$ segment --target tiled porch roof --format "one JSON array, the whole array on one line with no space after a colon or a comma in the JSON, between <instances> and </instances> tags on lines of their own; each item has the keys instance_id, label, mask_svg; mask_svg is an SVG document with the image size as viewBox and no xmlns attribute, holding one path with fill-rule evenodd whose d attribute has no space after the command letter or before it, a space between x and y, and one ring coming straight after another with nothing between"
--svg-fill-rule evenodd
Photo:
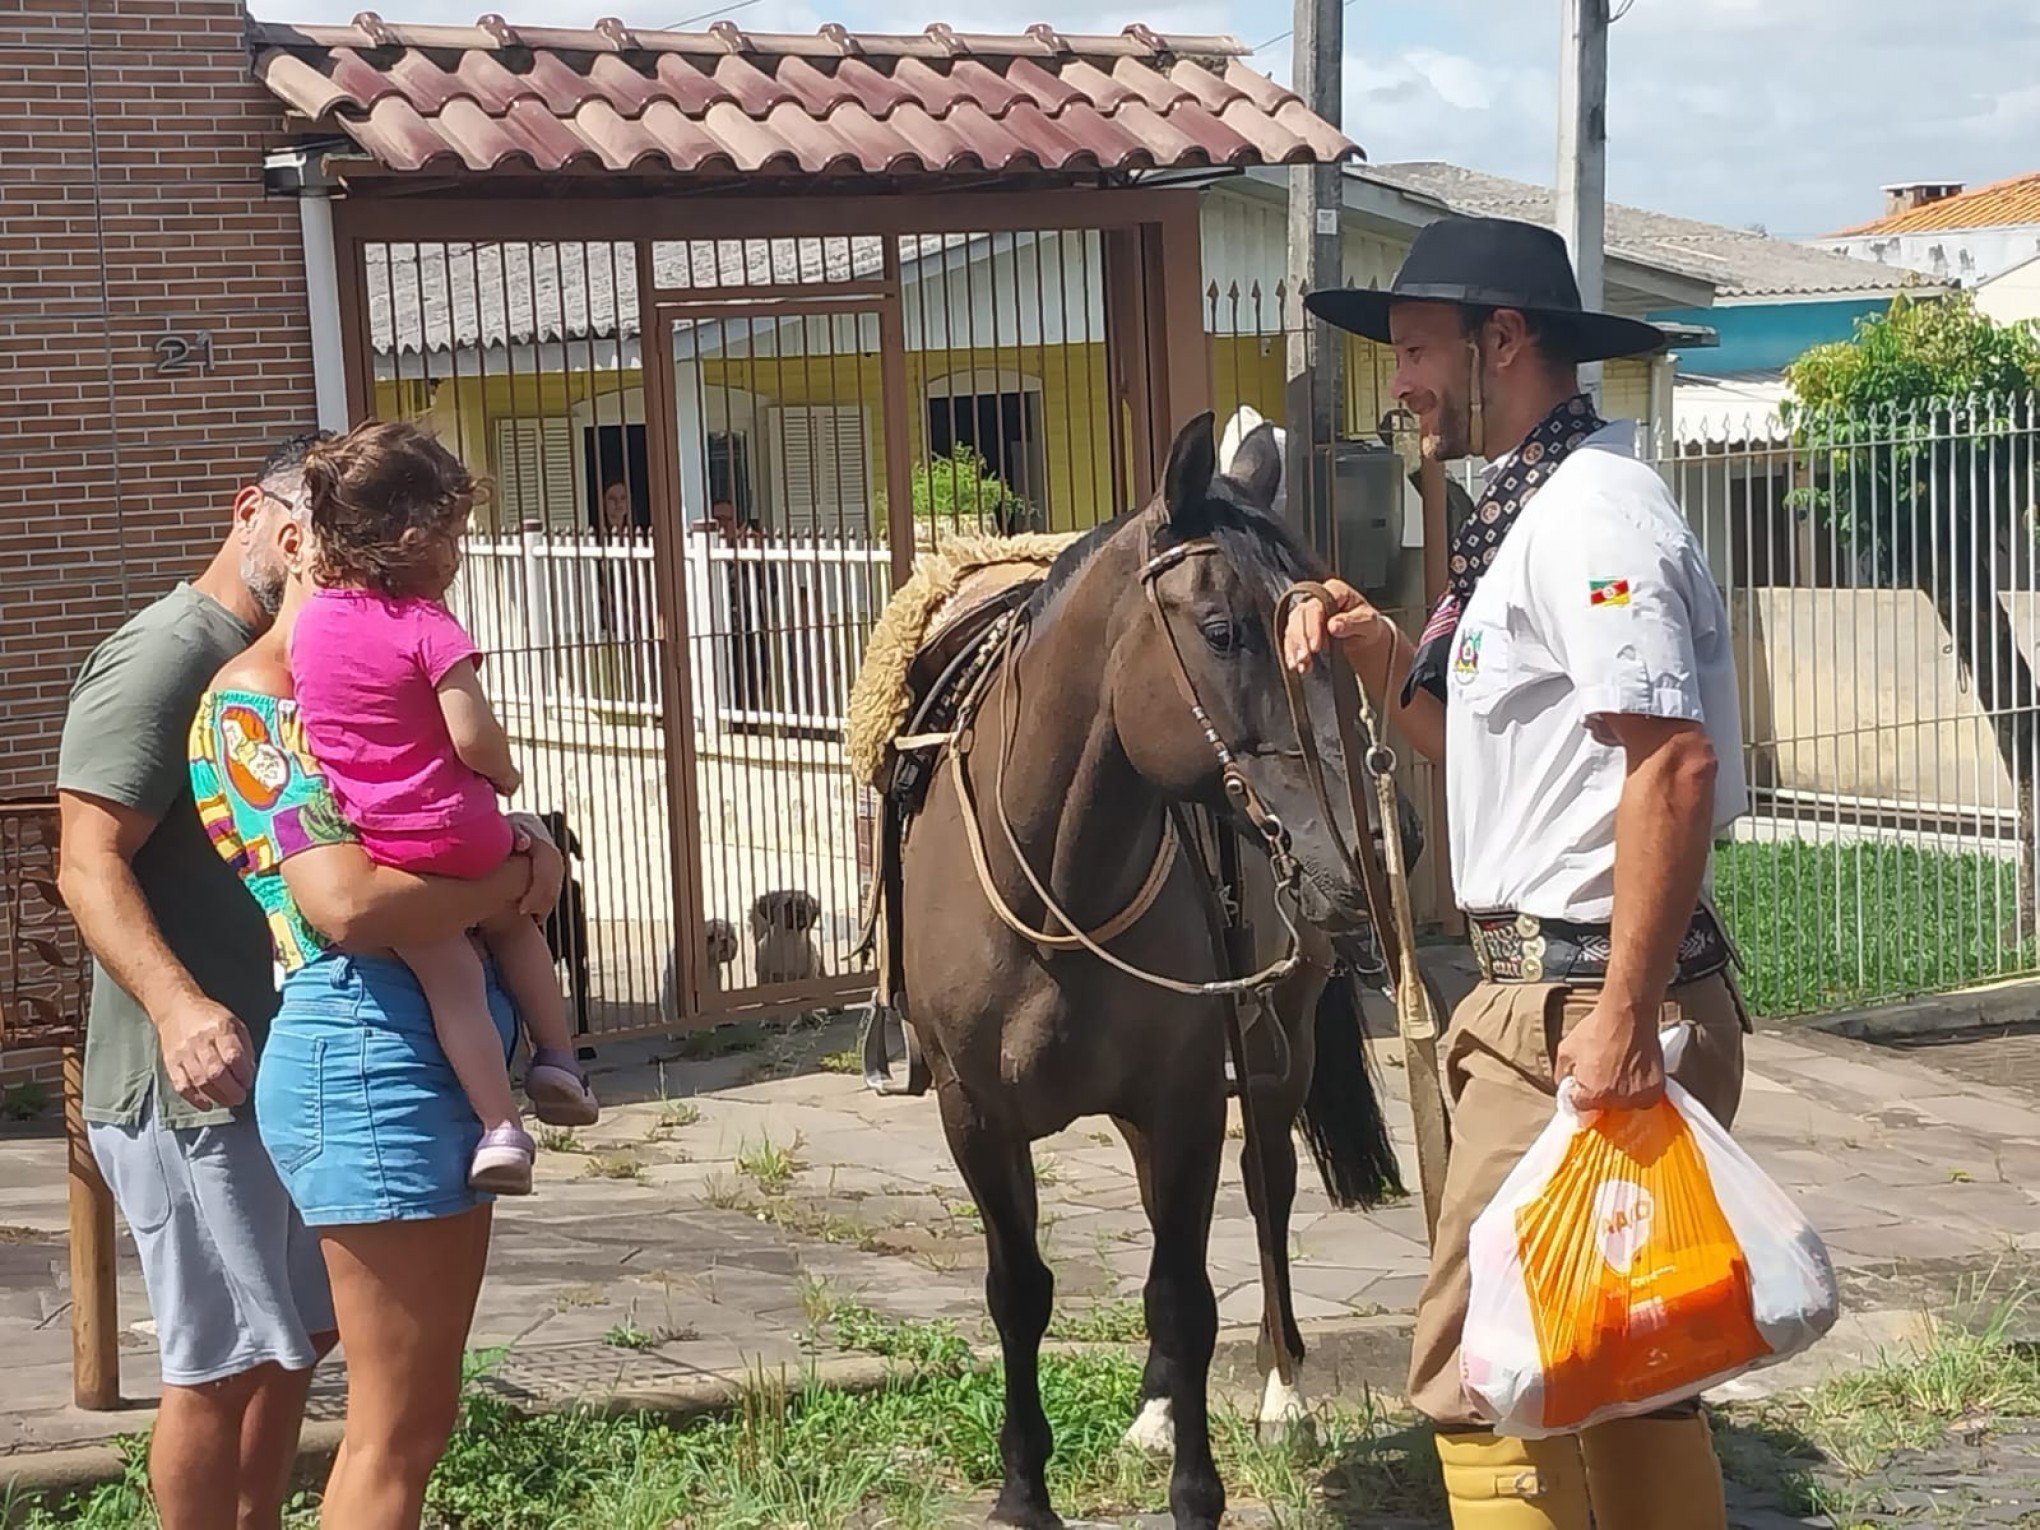
<instances>
[{"instance_id":1,"label":"tiled porch roof","mask_svg":"<svg viewBox=\"0 0 2040 1530\"><path fill-rule=\"evenodd\" d=\"M1247 49L1230 36L1160 36L1138 25L1117 36L1065 36L1039 25L1020 35L959 34L939 23L914 36L856 34L832 25L815 35L747 34L725 21L700 34L632 29L610 18L587 30L513 27L491 14L472 27L404 26L364 13L346 27L253 24L254 72L305 125L339 130L390 171L678 173L716 178L1020 175L1326 162L1355 153L1354 146L1292 94L1246 66Z\"/></svg>"}]
</instances>

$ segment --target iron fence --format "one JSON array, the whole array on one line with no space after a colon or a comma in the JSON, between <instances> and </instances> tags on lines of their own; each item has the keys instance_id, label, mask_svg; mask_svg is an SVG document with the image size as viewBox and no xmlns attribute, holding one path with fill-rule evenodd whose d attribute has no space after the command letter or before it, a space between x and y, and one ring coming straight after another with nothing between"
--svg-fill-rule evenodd
<instances>
[{"instance_id":1,"label":"iron fence","mask_svg":"<svg viewBox=\"0 0 2040 1530\"><path fill-rule=\"evenodd\" d=\"M428 419L496 484L453 599L490 656L491 682L531 756L522 805L564 813L578 836L595 1030L641 1030L717 1011L718 995L793 995L797 981L855 979L863 804L840 756L843 701L908 544L963 530L1084 529L1126 509L1156 446L1141 440L1125 335L1157 319L1103 229L878 237L367 246L362 284L377 413ZM1672 487L1728 599L1739 666L1751 811L1716 857L1716 894L1744 950L1752 999L1766 1013L1831 1008L2033 970L2040 965L2032 808L2040 631L2034 399L1965 400L1857 416L1695 410L1667 364L1613 363L1602 375L1604 413L1638 421L1638 449ZM1232 440L1253 421L1329 417L1336 440L1313 451L1290 441L1286 514L1382 607L1413 630L1424 609L1424 522L1391 426L1390 360L1383 349L1309 325L1280 271L1279 219L1231 231L1202 301L1212 401ZM815 911L800 977L775 968L770 935L803 894ZM1440 847L1438 781L1423 761L1400 761L1402 784ZM1416 875L1420 908L1451 922L1435 852ZM702 941L702 992L677 992L675 944ZM1478 464L1460 464L1453 513L1471 507ZM648 386L646 349L665 356L671 380ZM642 301L658 343L643 349Z\"/></svg>"}]
</instances>

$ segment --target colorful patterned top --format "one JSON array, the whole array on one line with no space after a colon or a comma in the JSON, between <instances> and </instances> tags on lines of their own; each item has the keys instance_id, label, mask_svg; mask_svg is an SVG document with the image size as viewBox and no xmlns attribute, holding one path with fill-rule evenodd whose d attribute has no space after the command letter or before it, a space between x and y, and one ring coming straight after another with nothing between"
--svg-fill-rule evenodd
<instances>
[{"instance_id":1,"label":"colorful patterned top","mask_svg":"<svg viewBox=\"0 0 2040 1530\"><path fill-rule=\"evenodd\" d=\"M253 692L209 691L201 699L189 738L190 773L200 818L216 850L231 865L264 912L274 947L278 979L326 952L331 943L304 919L289 894L280 870L283 862L304 849L354 841L356 836L336 806L304 737L295 702Z\"/></svg>"}]
</instances>

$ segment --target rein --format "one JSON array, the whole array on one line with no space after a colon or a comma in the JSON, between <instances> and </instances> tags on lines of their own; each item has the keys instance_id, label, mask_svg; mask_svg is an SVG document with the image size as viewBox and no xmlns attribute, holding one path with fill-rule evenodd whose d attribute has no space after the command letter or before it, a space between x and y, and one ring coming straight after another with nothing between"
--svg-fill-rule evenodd
<instances>
[{"instance_id":1,"label":"rein","mask_svg":"<svg viewBox=\"0 0 2040 1530\"><path fill-rule=\"evenodd\" d=\"M967 729L948 752L952 779L959 796L967 844L981 890L997 918L1022 939L1053 950L1082 949L1127 976L1165 991L1191 997L1233 997L1262 993L1287 978L1300 963L1301 937L1283 896L1275 901L1288 938L1288 950L1255 974L1194 983L1144 968L1109 951L1103 943L1131 930L1156 902L1179 855L1182 840L1172 812L1163 814L1162 838L1143 884L1131 901L1107 922L1087 931L1061 905L1038 874L1020 844L1005 802L1005 774L1018 722L1011 705L1023 624L1017 619L1008 626L999 665L1000 727L994 766L992 813L1023 877L1051 920L1067 933L1059 934L1029 926L1013 909L996 885L986 852L976 796L970 784L967 766L972 738ZM1154 613L1168 642L1180 688L1218 756L1227 785L1269 845L1281 890L1292 892L1299 872L1279 820L1262 806L1197 698L1152 584L1156 577L1195 551L1217 552L1215 543L1186 543L1149 561L1140 574Z\"/></svg>"},{"instance_id":2,"label":"rein","mask_svg":"<svg viewBox=\"0 0 2040 1530\"><path fill-rule=\"evenodd\" d=\"M1449 1116L1438 1080L1438 1018L1416 960L1413 907L1403 855L1393 774L1397 761L1364 683L1334 663L1335 714L1356 835L1366 836L1368 821L1356 759L1374 779L1381 822L1384 866L1360 844L1350 849L1337 831L1330 834L1349 870L1363 887L1386 968L1391 974L1399 1031L1405 1045L1422 1196L1428 1231L1434 1234L1443 1196L1445 1166L1449 1148ZM1310 724L1303 677L1283 664L1285 694L1304 755L1307 779L1327 824L1336 826L1320 756ZM1295 606L1315 599L1330 613L1337 604L1322 584L1305 581L1291 586L1279 600L1274 619L1279 642ZM1356 716L1371 742L1362 751L1354 730ZM1356 699L1345 705L1348 686Z\"/></svg>"}]
</instances>

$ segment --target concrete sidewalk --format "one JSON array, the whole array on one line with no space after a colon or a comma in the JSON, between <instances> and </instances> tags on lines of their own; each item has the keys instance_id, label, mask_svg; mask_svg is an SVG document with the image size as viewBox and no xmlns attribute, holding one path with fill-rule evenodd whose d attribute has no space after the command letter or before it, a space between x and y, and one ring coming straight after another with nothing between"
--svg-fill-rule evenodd
<instances>
[{"instance_id":1,"label":"concrete sidewalk","mask_svg":"<svg viewBox=\"0 0 2040 1530\"><path fill-rule=\"evenodd\" d=\"M818 1069L854 1039L840 1022L711 1059L671 1043L609 1047L595 1069L608 1110L603 1124L541 1154L539 1195L503 1205L473 1346L509 1346L492 1383L534 1403L627 1394L652 1400L695 1395L705 1380L803 1364L815 1351L813 1314L831 1302L855 1301L904 1318L953 1318L973 1337L982 1332L982 1243L974 1211L950 1160L931 1101L874 1099L855 1077ZM1827 1238L1849 1303L1843 1324L1813 1355L1765 1379L1767 1387L1848 1365L1913 1330L1921 1310L1945 1310L1997 1267L2003 1284L2040 1262L2040 1089L1992 1084L1976 1043L1960 1053L1961 1069L1935 1067L1933 1049L1902 1052L1795 1027L1755 1036L1738 1137L1803 1206ZM0 1345L10 1376L0 1395L0 1456L51 1451L142 1429L156 1388L153 1329L122 1234L123 1413L91 1415L70 1408L61 1142L17 1133L0 1137ZM1426 1263L1420 1210L1411 1202L1365 1215L1332 1211L1306 1169L1292 1245L1299 1317L1388 1329L1313 1384L1400 1386L1399 1317L1412 1309ZM1122 1329L1135 1315L1149 1244L1129 1157L1104 1122L1084 1122L1038 1148L1046 1248L1057 1274L1060 1315L1091 1314L1095 1333ZM1221 1186L1210 1261L1225 1323L1251 1326L1261 1309L1252 1229L1233 1152ZM1415 1183L1398 1046L1375 1047L1409 1184ZM341 1376L330 1362L315 1392L314 1416L336 1417Z\"/></svg>"}]
</instances>

